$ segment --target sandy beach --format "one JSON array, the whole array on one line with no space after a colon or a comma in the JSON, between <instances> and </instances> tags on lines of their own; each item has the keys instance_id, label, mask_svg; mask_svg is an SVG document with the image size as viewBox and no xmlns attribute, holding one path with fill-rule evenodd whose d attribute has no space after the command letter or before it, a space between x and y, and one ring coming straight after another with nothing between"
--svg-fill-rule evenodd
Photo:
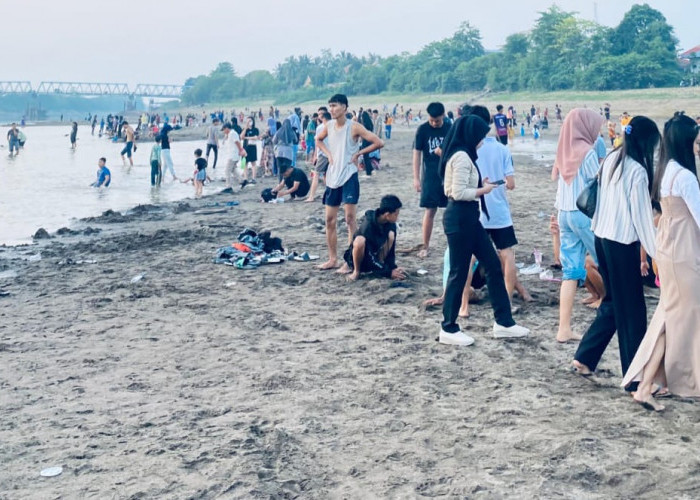
<instances>
[{"instance_id":1,"label":"sandy beach","mask_svg":"<svg viewBox=\"0 0 700 500\"><path fill-rule=\"evenodd\" d=\"M472 317L461 324L477 341L471 348L456 348L437 344L441 310L420 308L422 300L441 294L442 256L446 242L438 213L431 257L423 261L413 253L397 257L411 277L399 288L390 280L366 278L348 285L340 275L315 270L312 263L288 262L245 271L211 263L217 248L231 243L242 228L270 229L288 249L326 256L322 205L296 202L270 206L258 203L259 191L272 180L231 195L218 194L160 206L142 206L123 214L113 213L81 221L66 231L28 247L0 248L0 499L92 498L241 498L280 499L303 498L697 498L700 480L697 452L700 415L695 401L673 397L662 415L647 413L619 388L621 376L616 339L607 350L595 379L586 380L568 371L576 344L559 345L554 339L558 318L558 284L530 276L520 277L536 301L520 305L517 321L533 330L530 339L513 341L496 340L489 334L493 319L488 299L471 307ZM518 240L517 262L530 263L534 247L543 251L546 265L552 262L548 224L557 185L549 180L551 161L514 148L517 188L510 196ZM394 193L403 200L397 247L405 250L420 243L421 210L411 182L411 143L415 129L397 128L382 154L383 169L372 179L361 178L360 213L377 206L380 195ZM576 301L574 325L582 334L596 313ZM61 476L41 478L41 469L62 465ZM653 313L659 292L647 288L649 317ZM345 249L345 224L340 224L339 247ZM205 188L205 194L219 191L223 182Z\"/></svg>"}]
</instances>

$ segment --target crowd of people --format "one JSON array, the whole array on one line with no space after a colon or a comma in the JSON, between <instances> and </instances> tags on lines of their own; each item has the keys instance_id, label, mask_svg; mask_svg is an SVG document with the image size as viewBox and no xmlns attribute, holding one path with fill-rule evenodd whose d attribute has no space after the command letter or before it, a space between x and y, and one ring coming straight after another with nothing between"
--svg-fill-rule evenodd
<instances>
[{"instance_id":1,"label":"crowd of people","mask_svg":"<svg viewBox=\"0 0 700 500\"><path fill-rule=\"evenodd\" d=\"M649 117L621 114L619 134L606 105L598 110L576 108L564 115L560 106L555 104L555 119L562 123L551 178L558 184L554 204L558 214L550 219L555 263L562 271L557 342L580 342L571 364L575 374L592 377L613 335L618 334L623 386L643 407L660 412L664 407L656 399L670 394L700 398L700 344L693 332L700 308L696 297L700 260L694 246L700 243L700 190L695 163L700 122L678 112L659 129ZM309 116L297 108L282 120L278 109L248 113L202 113L201 123L206 129L206 151L195 149L192 180L198 197L210 178L206 170L223 164L227 192L255 184L261 176L277 177L275 186L262 192L266 201L283 199L315 201L322 182L328 259L316 268L323 271L334 270L354 282L367 272L400 281L408 276L396 259L397 223L403 202L389 193L357 223L357 206L360 199L360 172L370 177L381 162L380 151L391 137L393 120L402 114L410 124L413 111L399 107L350 111L347 96L338 93ZM438 342L465 347L475 342L459 326L459 318L469 318L469 304L476 282L487 287L494 318L492 331L494 338L524 338L531 332L514 321L514 294L526 302L532 298L518 278L514 250L518 243L506 193L516 188L514 162L508 145L519 122L515 107L496 106L494 115L483 105L460 106L456 118L437 101L426 106L427 119L418 125L413 142L412 179L423 211L419 258L430 259L435 216L443 208L443 228L448 244L443 259L445 292L428 304L443 306ZM154 143L150 151L151 185L161 184L164 170L177 180L170 152L171 117L143 114L134 128L123 117L111 116L98 129L125 140L122 159L131 163L138 132L150 134ZM591 293L585 302L598 311L583 336L573 330L572 316L577 290L584 285ZM533 105L523 120L537 129L548 127L549 108L541 112ZM660 300L649 325L644 286L659 286ZM104 157L99 159L95 187L109 187L112 178ZM342 205L347 229L347 243L340 252L336 221ZM17 154L23 138L14 124L7 134L11 154ZM581 196L596 197L592 212L582 208ZM77 139L77 123L73 122L70 136L73 149ZM311 180L297 162L312 164ZM606 129L613 149L608 153L603 137ZM184 121L190 127L197 118L191 113ZM179 114L173 121L179 127L184 119Z\"/></svg>"}]
</instances>

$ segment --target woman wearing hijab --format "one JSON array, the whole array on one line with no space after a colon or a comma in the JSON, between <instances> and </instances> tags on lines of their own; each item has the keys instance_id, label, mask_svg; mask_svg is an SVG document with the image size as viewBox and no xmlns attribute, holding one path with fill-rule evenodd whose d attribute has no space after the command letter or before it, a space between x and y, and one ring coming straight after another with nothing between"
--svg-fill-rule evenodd
<instances>
[{"instance_id":1,"label":"woman wearing hijab","mask_svg":"<svg viewBox=\"0 0 700 500\"><path fill-rule=\"evenodd\" d=\"M370 115L367 111L363 111L360 117L360 122L369 132L374 132L374 128L372 119ZM363 154L363 161L365 172L367 176L371 176L373 171L372 163L371 161L370 154ZM363 139L362 142L361 148L365 148L371 144L370 142Z\"/></svg>"},{"instance_id":2,"label":"woman wearing hijab","mask_svg":"<svg viewBox=\"0 0 700 500\"><path fill-rule=\"evenodd\" d=\"M281 182L282 175L293 162L294 146L297 142L297 136L292 127L291 120L287 118L284 121L281 128L276 132L272 140L273 144L278 177Z\"/></svg>"},{"instance_id":3,"label":"woman wearing hijab","mask_svg":"<svg viewBox=\"0 0 700 500\"><path fill-rule=\"evenodd\" d=\"M689 117L678 113L665 124L659 164L655 177L652 191L654 199L660 201L662 212L656 237L656 260L661 287L660 300L645 336L621 384L629 389L639 380L634 399L647 409L661 411L664 407L655 402L652 392L654 382L661 385L660 394L670 393L683 397L700 397L700 337L696 334L700 320L700 256L697 251L700 240L700 192L693 149L700 127ZM634 127L634 120L629 124Z\"/></svg>"},{"instance_id":4,"label":"woman wearing hijab","mask_svg":"<svg viewBox=\"0 0 700 500\"><path fill-rule=\"evenodd\" d=\"M489 125L478 116L466 116L458 119L444 140L440 168L444 183L444 191L449 201L443 217L443 225L447 237L450 254L450 269L443 306L443 319L439 339L442 344L467 346L473 344L474 339L462 332L457 322L463 291L468 275L472 255L476 256L486 273L486 279L495 319L493 329L494 337L499 338L523 337L529 335L529 329L516 325L512 317L510 302L505 286L501 263L489 238L479 219L480 214L479 207L488 215L483 197L497 186L486 179L482 179L476 164L478 150L489 130Z\"/></svg>"},{"instance_id":5,"label":"woman wearing hijab","mask_svg":"<svg viewBox=\"0 0 700 500\"><path fill-rule=\"evenodd\" d=\"M596 318L582 339L573 361L574 368L580 374L586 376L594 371L613 335L617 330L623 376L626 372L647 330L647 314L643 286L643 275L649 274L646 255L642 256L641 247L652 257L656 256L656 250L651 195L655 149L660 139L660 133L655 123L647 117L637 115L626 128L624 144L610 153L604 161L601 169L597 208L592 221L592 229L595 235L595 248L606 293L598 310Z\"/></svg>"},{"instance_id":6,"label":"woman wearing hijab","mask_svg":"<svg viewBox=\"0 0 700 500\"><path fill-rule=\"evenodd\" d=\"M578 108L567 114L560 133L556 158L552 172L552 180L558 180L558 185L555 206L558 210L558 222L560 230L560 258L563 270L563 275L560 296L560 321L556 339L563 343L581 338L572 331L571 320L576 291L579 284L584 282L586 278L585 256L587 251L597 264L597 259L590 219L577 208L576 201L581 192L596 176L599 169L599 161L594 146L605 119L593 110Z\"/></svg>"}]
</instances>

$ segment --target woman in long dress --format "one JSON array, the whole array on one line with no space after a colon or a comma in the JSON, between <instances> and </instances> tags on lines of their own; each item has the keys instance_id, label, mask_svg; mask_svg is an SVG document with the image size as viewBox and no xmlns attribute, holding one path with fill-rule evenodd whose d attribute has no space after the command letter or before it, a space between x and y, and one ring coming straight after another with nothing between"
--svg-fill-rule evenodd
<instances>
[{"instance_id":1,"label":"woman in long dress","mask_svg":"<svg viewBox=\"0 0 700 500\"><path fill-rule=\"evenodd\" d=\"M653 189L654 199L659 200L662 208L656 239L656 260L661 287L660 301L644 338L622 382L623 387L639 382L633 398L647 409L661 411L665 408L653 398L652 388L655 381L662 387L661 391L685 397L700 397L700 338L697 331L700 324L700 253L696 250L700 244L700 194L693 147L700 129L690 117L677 113L665 126L659 165L655 177Z\"/></svg>"}]
</instances>

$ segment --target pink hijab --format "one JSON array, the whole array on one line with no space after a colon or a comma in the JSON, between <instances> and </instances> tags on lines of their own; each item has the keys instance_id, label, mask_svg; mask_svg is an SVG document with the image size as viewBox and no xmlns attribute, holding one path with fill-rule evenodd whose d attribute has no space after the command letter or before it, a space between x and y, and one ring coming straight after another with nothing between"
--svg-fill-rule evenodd
<instances>
[{"instance_id":1,"label":"pink hijab","mask_svg":"<svg viewBox=\"0 0 700 500\"><path fill-rule=\"evenodd\" d=\"M601 127L605 121L604 117L592 110L583 108L576 108L569 112L564 121L560 132L555 162L552 172L552 179L556 179L558 173L562 177L566 184L572 184L585 157L593 147L599 135Z\"/></svg>"}]
</instances>

